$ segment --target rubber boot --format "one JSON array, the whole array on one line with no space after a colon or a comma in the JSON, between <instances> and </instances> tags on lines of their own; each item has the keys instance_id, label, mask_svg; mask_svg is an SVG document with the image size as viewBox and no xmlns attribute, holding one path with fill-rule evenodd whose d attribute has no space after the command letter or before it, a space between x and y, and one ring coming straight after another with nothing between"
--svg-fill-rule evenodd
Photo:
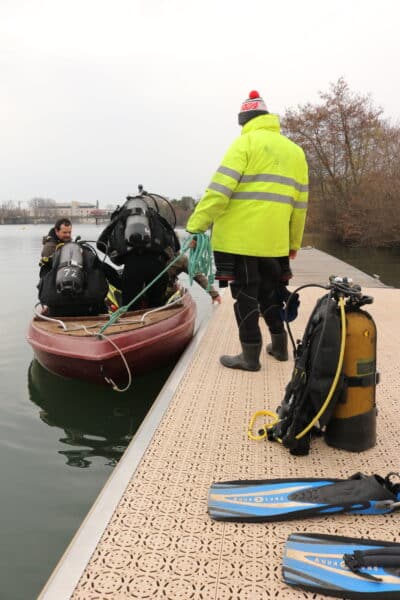
<instances>
[{"instance_id":1,"label":"rubber boot","mask_svg":"<svg viewBox=\"0 0 400 600\"><path fill-rule=\"evenodd\" d=\"M285 330L281 333L277 334L271 334L272 343L267 345L266 349L268 354L272 355L276 360L281 361L288 361L288 349L287 334Z\"/></svg>"},{"instance_id":2,"label":"rubber boot","mask_svg":"<svg viewBox=\"0 0 400 600\"><path fill-rule=\"evenodd\" d=\"M229 368L246 370L249 371L256 371L260 370L261 366L259 359L262 347L261 341L260 343L250 344L241 343L243 353L233 356L224 355L220 357L220 362L225 366Z\"/></svg>"}]
</instances>

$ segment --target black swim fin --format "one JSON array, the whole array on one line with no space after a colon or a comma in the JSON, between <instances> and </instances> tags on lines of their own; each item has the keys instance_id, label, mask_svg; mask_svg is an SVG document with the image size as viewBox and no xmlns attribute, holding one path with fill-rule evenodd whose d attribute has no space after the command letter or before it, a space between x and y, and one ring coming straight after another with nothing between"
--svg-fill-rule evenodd
<instances>
[{"instance_id":1,"label":"black swim fin","mask_svg":"<svg viewBox=\"0 0 400 600\"><path fill-rule=\"evenodd\" d=\"M310 517L320 515L337 513L368 514L384 514L400 508L400 484L395 484L390 481L391 473L385 479L377 475L368 476L358 473L347 479L284 479L231 481L214 483L210 487L208 498L208 510L210 517L216 520L233 521L276 521Z\"/></svg>"},{"instance_id":2,"label":"black swim fin","mask_svg":"<svg viewBox=\"0 0 400 600\"><path fill-rule=\"evenodd\" d=\"M282 570L283 580L291 586L312 592L340 598L400 599L400 544L384 541L360 539L329 535L307 533L299 534L290 535L285 545Z\"/></svg>"}]
</instances>

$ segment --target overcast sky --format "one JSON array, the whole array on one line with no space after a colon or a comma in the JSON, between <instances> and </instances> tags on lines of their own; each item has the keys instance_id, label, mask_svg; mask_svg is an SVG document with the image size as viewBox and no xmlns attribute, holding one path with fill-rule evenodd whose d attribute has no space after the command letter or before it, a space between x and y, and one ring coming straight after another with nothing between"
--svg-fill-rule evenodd
<instances>
[{"instance_id":1,"label":"overcast sky","mask_svg":"<svg viewBox=\"0 0 400 600\"><path fill-rule=\"evenodd\" d=\"M260 91L270 111L282 115L287 108L318 100L318 92L343 75L353 91L371 94L375 103L383 108L386 116L396 121L400 112L399 42L400 4L397 0L301 0L254 0L245 2L221 0L0 0L0 202L11 200L23 202L37 196L63 201L118 203L141 183L147 190L179 198L184 195L201 196L229 144L240 133L236 114L251 88Z\"/></svg>"}]
</instances>

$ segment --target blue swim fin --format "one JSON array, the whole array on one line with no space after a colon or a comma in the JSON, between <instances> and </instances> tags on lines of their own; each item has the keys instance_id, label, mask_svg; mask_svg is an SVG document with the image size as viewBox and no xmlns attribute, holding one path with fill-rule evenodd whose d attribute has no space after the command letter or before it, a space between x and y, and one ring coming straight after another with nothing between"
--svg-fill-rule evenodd
<instances>
[{"instance_id":1,"label":"blue swim fin","mask_svg":"<svg viewBox=\"0 0 400 600\"><path fill-rule=\"evenodd\" d=\"M285 545L282 570L283 580L289 585L314 593L348 599L358 598L377 599L400 599L400 544L384 541L360 539L329 535L307 533L299 534L295 533L289 536Z\"/></svg>"},{"instance_id":2,"label":"blue swim fin","mask_svg":"<svg viewBox=\"0 0 400 600\"><path fill-rule=\"evenodd\" d=\"M395 484L390 481L391 473L385 479L377 475L368 476L358 473L347 479L300 479L242 480L213 483L210 488L208 498L208 510L210 517L216 520L249 522L276 521L310 517L320 515L336 513L367 514L384 514L400 508L400 484Z\"/></svg>"}]
</instances>

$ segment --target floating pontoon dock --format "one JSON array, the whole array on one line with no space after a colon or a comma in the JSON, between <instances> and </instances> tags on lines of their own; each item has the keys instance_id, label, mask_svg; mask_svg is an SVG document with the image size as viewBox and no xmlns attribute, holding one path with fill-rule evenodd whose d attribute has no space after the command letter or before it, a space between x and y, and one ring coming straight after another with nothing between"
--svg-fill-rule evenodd
<instances>
[{"instance_id":1,"label":"floating pontoon dock","mask_svg":"<svg viewBox=\"0 0 400 600\"><path fill-rule=\"evenodd\" d=\"M281 364L262 352L262 370L255 373L226 369L219 364L218 355L238 352L239 344L230 295L226 294L209 322L202 326L175 369L41 594L39 600L128 600L132 599L195 600L256 600L318 597L286 587L281 580L281 561L284 542L290 533L307 531L399 541L400 514L373 517L344 515L271 524L237 524L211 521L206 512L207 491L211 481L243 478L322 477L346 477L358 471L385 475L391 471L399 471L400 440L398 407L400 391L399 355L400 321L398 314L400 290L386 287L379 281L319 251L304 248L293 265L295 271L294 286L309 282L325 284L330 274L353 277L375 301L368 309L378 326L378 368L382 377L377 389L378 419L378 444L364 453L349 453L328 447L321 438L314 440L308 457L294 457L277 443L248 441L247 426L251 415L262 408L276 409L292 371L293 361ZM294 335L300 338L315 301L324 291L311 288L302 293L299 317L292 325ZM270 338L263 327L264 346Z\"/></svg>"}]
</instances>

